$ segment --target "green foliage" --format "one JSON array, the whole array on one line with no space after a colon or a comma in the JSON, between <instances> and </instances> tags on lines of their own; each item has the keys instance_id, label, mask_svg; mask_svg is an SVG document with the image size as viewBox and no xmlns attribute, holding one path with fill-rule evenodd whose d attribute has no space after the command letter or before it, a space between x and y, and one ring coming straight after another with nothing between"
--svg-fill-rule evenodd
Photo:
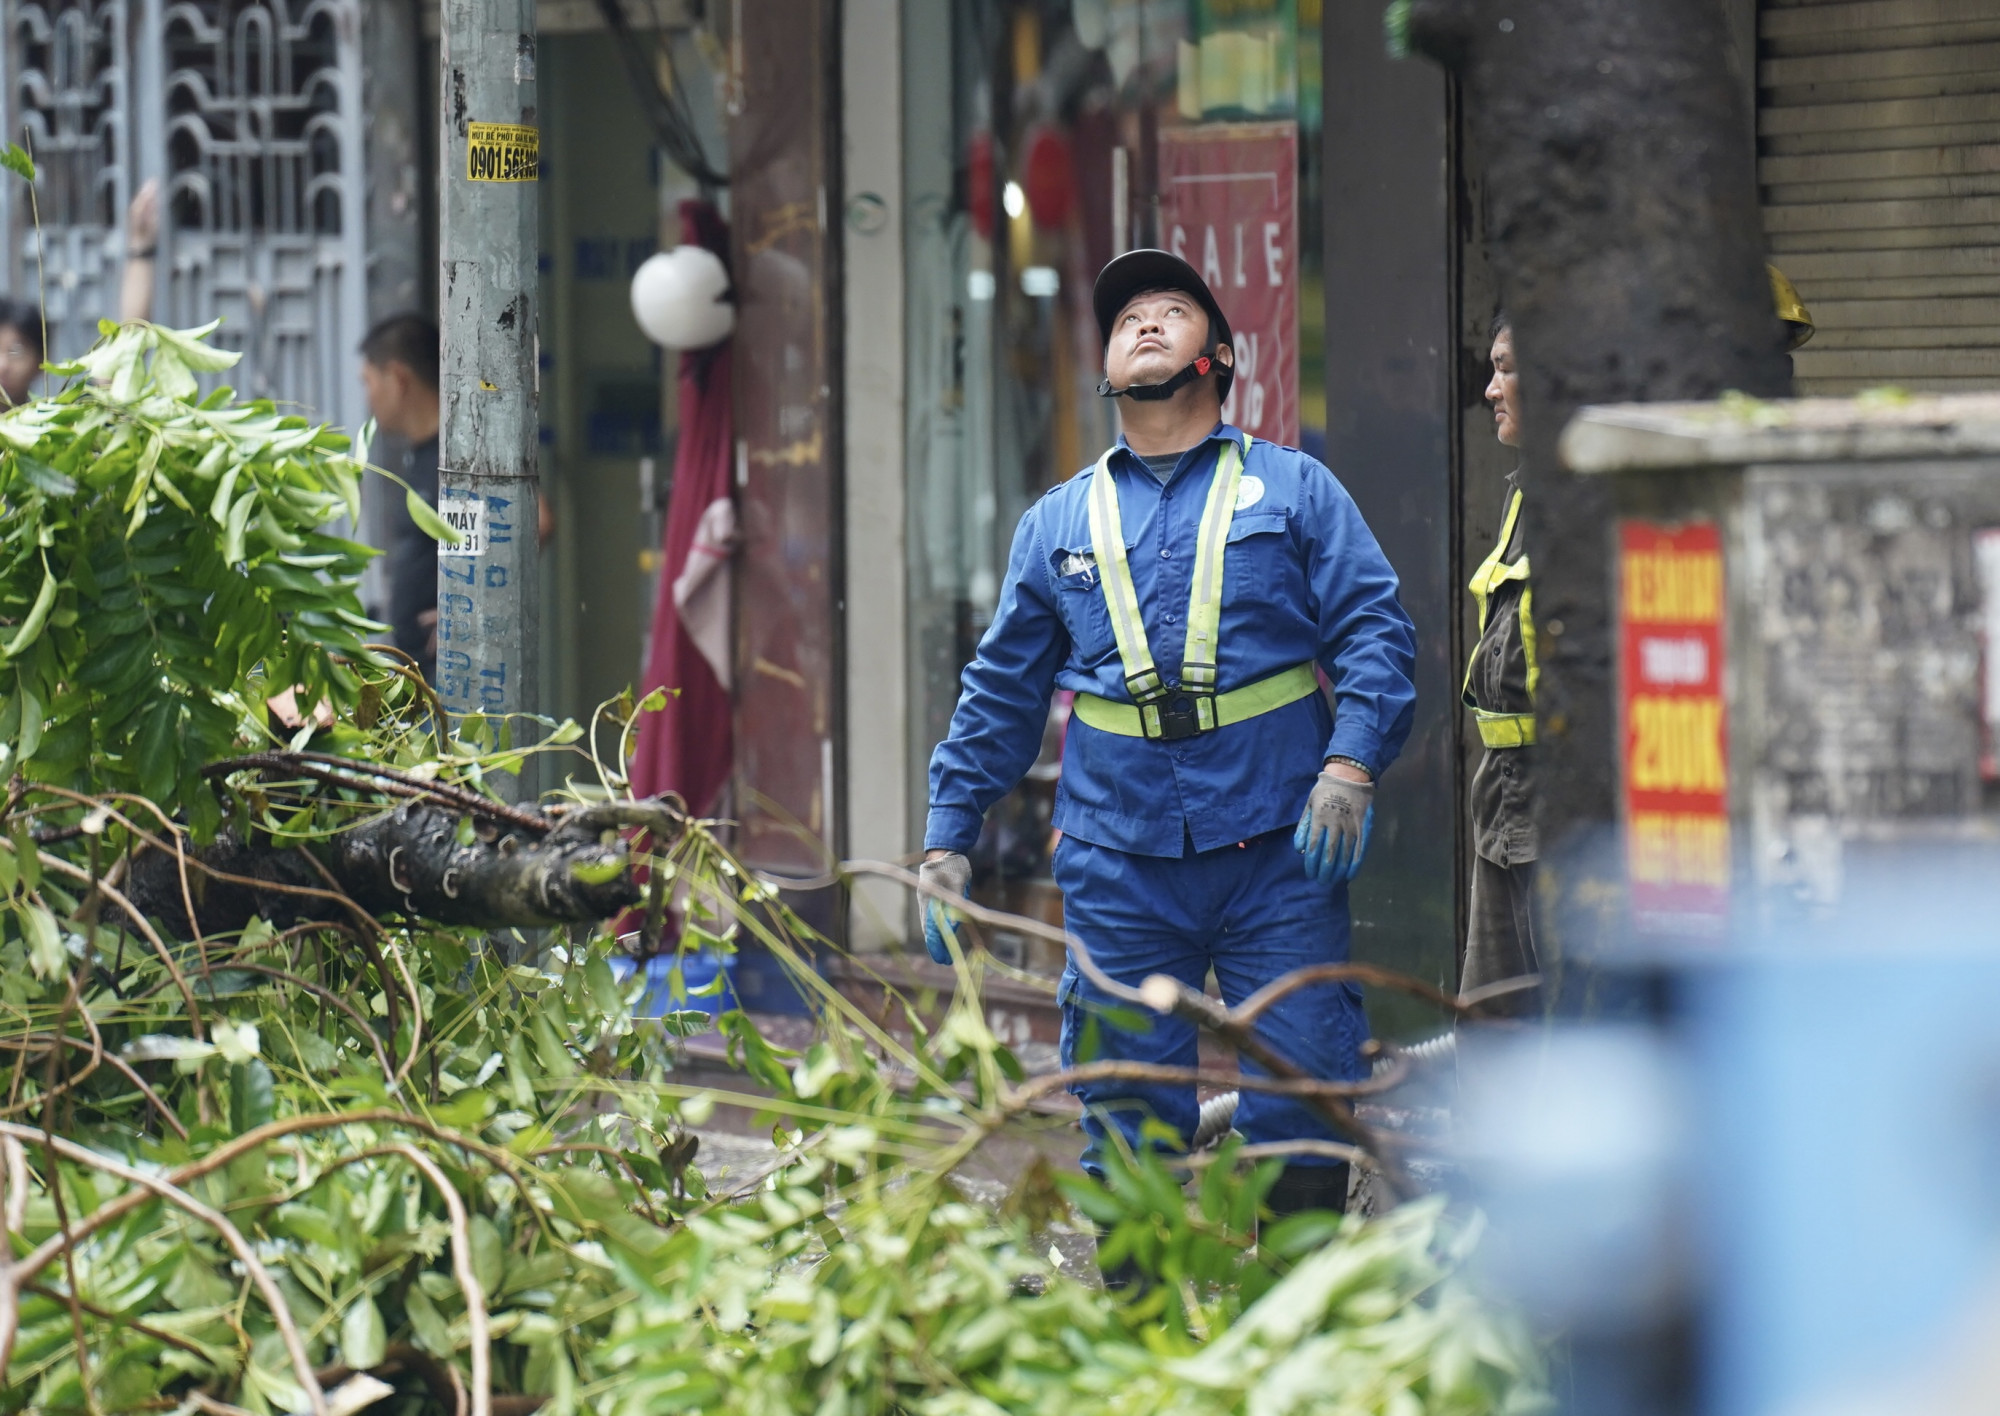
<instances>
[{"instance_id":1,"label":"green foliage","mask_svg":"<svg viewBox=\"0 0 2000 1416\"><path fill-rule=\"evenodd\" d=\"M214 326L183 332L137 323L117 328L66 372L84 374L60 395L0 413L0 494L9 509L0 546L0 747L8 770L76 791L123 791L146 797L168 812L184 811L203 838L220 822L220 808L199 777L204 765L225 755L265 696L297 685L300 699L349 709L357 702L364 636L380 628L363 617L355 586L370 550L321 529L336 516L358 519L360 465L349 456L346 435L283 413L271 402L232 403L227 388L201 399L196 375L224 371L240 357L204 343Z\"/></svg>"},{"instance_id":2,"label":"green foliage","mask_svg":"<svg viewBox=\"0 0 2000 1416\"><path fill-rule=\"evenodd\" d=\"M768 949L818 1001L825 1026L801 1054L773 1045L742 1012L719 1020L742 1090L720 1095L677 1072L673 1043L706 1016L636 1017L640 981L617 982L608 929L534 941L367 913L317 890L305 922L181 941L121 913L131 856L147 845L178 857L189 901L231 884L189 847L227 816L240 840L273 852L313 845L392 804L345 779L334 786L216 762L283 745L465 794L535 751L586 769L558 795L570 803L622 799L632 730L665 696L610 707L617 752L599 759L596 727L440 717L426 689L366 653L354 589L365 551L320 529L354 505L360 466L336 434L193 385L229 360L190 334L137 325L109 332L62 395L0 417L0 686L10 788L0 842L0 1202L19 1309L0 1304L0 1412L182 1412L219 1402L261 1415L309 1409L313 1390L367 1370L392 1383L383 1416L455 1411L469 1385L541 1400L550 1416L633 1413L1333 1413L1470 1416L1533 1410L1541 1383L1533 1345L1451 1279L1473 1229L1424 1204L1372 1223L1304 1215L1252 1236L1270 1167L1247 1174L1225 1150L1188 1194L1156 1158L1115 1162L1106 1188L1032 1166L1003 1205L977 1204L955 1176L992 1138L1039 1142L1016 1060L985 1024L977 950L933 1020L892 989L887 1015L863 1013L802 962L805 949L830 949L698 824L645 856L683 950ZM1132 1259L1154 1281L1126 1300L1066 1272L1050 1247L1076 1209L1109 1232L1108 1257ZM779 1141L772 1172L705 1181L691 1133L727 1107ZM289 688L301 723L281 739L264 700ZM483 820L467 812L455 839L476 840Z\"/></svg>"}]
</instances>

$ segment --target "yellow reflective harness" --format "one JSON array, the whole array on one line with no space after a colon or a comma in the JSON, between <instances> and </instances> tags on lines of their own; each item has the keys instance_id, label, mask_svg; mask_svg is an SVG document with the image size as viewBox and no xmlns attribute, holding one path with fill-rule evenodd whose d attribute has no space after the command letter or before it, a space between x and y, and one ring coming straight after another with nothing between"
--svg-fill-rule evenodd
<instances>
[{"instance_id":1,"label":"yellow reflective harness","mask_svg":"<svg viewBox=\"0 0 2000 1416\"><path fill-rule=\"evenodd\" d=\"M1246 434L1241 446L1229 441L1220 454L1200 523L1180 683L1168 686L1152 658L1125 547L1118 497L1108 450L1098 462L1090 491L1089 517L1093 554L1098 568L1131 704L1078 692L1073 712L1088 726L1117 735L1175 741L1267 713L1318 691L1317 677L1310 663L1298 665L1242 688L1219 694L1215 693L1225 553L1245 457L1252 441Z\"/></svg>"},{"instance_id":2,"label":"yellow reflective harness","mask_svg":"<svg viewBox=\"0 0 2000 1416\"><path fill-rule=\"evenodd\" d=\"M1468 584L1479 606L1479 634L1482 641L1487 627L1490 597L1509 581L1529 582L1531 561L1526 554L1510 565L1503 558L1518 521L1524 495L1518 488L1512 494L1496 546ZM1513 748L1536 743L1536 718L1534 713L1496 713L1479 708L1471 690L1471 676L1479 658L1476 646L1462 686L1462 702L1474 710L1483 745L1489 748ZM1518 615L1526 665L1526 686L1531 704L1535 699L1539 674L1532 621L1532 586L1524 582L1519 602Z\"/></svg>"}]
</instances>

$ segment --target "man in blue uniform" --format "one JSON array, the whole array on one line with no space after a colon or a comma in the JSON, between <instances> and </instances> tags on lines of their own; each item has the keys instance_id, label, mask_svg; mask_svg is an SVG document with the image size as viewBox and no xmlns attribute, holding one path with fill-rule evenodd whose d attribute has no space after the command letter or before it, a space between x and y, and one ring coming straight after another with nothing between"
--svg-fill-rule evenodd
<instances>
[{"instance_id":1,"label":"man in blue uniform","mask_svg":"<svg viewBox=\"0 0 2000 1416\"><path fill-rule=\"evenodd\" d=\"M1414 631L1397 598L1397 579L1351 499L1325 466L1298 451L1254 440L1220 419L1232 375L1229 323L1191 266L1165 251L1140 250L1114 259L1097 278L1093 302L1106 349L1102 395L1121 399L1122 438L1095 466L1050 491L1022 517L992 624L967 670L950 731L932 757L925 879L963 894L983 813L1015 786L1037 755L1053 688L1076 691L1053 821L1062 834L1053 863L1069 926L1108 975L1130 986L1163 972L1199 989L1211 968L1231 1005L1294 969L1348 958L1347 886L1365 855L1375 781L1398 753L1412 724ZM1261 1015L1260 1032L1279 1053L1323 1079L1359 1079L1366 1031L1358 990L1333 983L1297 991ZM1065 1065L1098 1058L1194 1066L1197 1042L1190 1023L1161 1017L1136 1034L1097 1016L1108 1003L1070 961L1060 984ZM1098 1174L1112 1128L1136 1149L1149 1118L1187 1140L1198 1118L1193 1087L1101 1081L1075 1087L1085 1106L1085 1168ZM1335 1138L1323 1118L1299 1101L1246 1091L1236 1124L1252 1143ZM1288 1164L1268 1202L1275 1212L1345 1207L1347 1167L1306 1155ZM926 905L926 945L944 963L949 916ZM1315 666L1333 683L1335 712L1320 691Z\"/></svg>"}]
</instances>

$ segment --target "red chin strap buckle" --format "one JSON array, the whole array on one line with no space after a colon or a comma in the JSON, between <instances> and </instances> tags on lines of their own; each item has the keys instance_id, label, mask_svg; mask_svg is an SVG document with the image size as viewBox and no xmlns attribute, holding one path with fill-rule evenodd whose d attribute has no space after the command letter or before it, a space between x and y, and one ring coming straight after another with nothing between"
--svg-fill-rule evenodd
<instances>
[{"instance_id":1,"label":"red chin strap buckle","mask_svg":"<svg viewBox=\"0 0 2000 1416\"><path fill-rule=\"evenodd\" d=\"M1204 376L1210 371L1212 360L1210 356L1204 355L1197 358L1194 362L1194 367L1197 377Z\"/></svg>"}]
</instances>

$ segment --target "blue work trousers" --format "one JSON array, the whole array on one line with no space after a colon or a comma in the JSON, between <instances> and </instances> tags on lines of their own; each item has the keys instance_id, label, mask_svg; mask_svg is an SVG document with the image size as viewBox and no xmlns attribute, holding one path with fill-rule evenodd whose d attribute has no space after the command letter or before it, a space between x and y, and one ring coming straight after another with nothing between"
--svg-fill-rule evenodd
<instances>
[{"instance_id":1,"label":"blue work trousers","mask_svg":"<svg viewBox=\"0 0 2000 1416\"><path fill-rule=\"evenodd\" d=\"M1135 987L1160 972L1201 990L1212 967L1225 1002L1234 1007L1260 988L1300 967L1347 960L1350 938L1346 885L1327 887L1307 878L1289 828L1226 847L1172 858L1131 854L1064 835L1056 851L1053 874L1064 895L1065 922L1111 979ZM1112 1002L1070 960L1058 991L1063 1012L1061 1055L1064 1068L1095 1060L1125 1060L1192 1067L1197 1063L1197 1033L1191 1022ZM1322 1079L1358 1080L1368 1073L1358 1051L1368 1033L1358 988L1332 982L1298 990L1271 1007L1257 1022L1259 1036L1277 1053ZM1136 1150L1156 1142L1140 1135L1148 1119L1161 1122L1185 1143L1193 1136L1199 1111L1194 1086L1095 1081L1072 1087L1084 1104L1084 1169L1098 1175L1111 1126ZM1245 1090L1235 1126L1253 1144L1308 1139L1343 1140L1320 1114L1300 1100ZM1300 1157L1289 1164L1337 1164L1326 1158ZM1246 1057L1244 1070L1259 1071Z\"/></svg>"}]
</instances>

